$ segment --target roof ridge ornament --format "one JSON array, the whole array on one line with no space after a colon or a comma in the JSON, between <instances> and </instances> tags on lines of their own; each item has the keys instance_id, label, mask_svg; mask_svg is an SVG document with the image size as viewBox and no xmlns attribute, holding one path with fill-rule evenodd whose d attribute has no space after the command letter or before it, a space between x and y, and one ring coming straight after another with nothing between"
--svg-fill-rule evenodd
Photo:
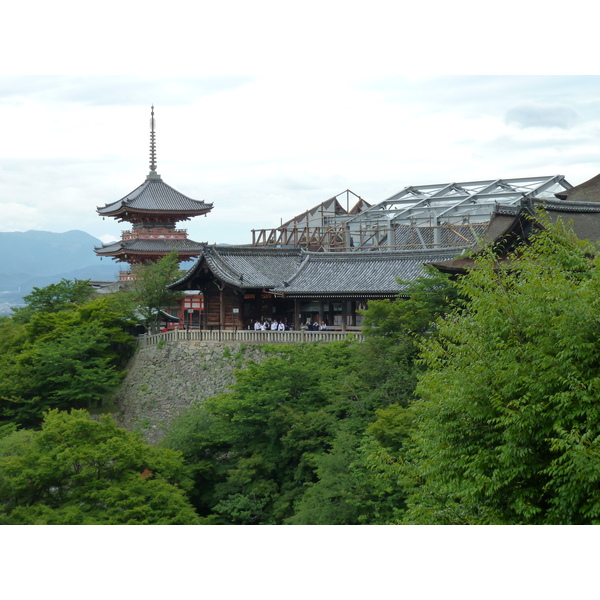
<instances>
[{"instance_id":1,"label":"roof ridge ornament","mask_svg":"<svg viewBox=\"0 0 600 600\"><path fill-rule=\"evenodd\" d=\"M156 154L155 131L154 107L152 104L151 109L151 113L150 126L151 130L150 137L150 172L148 176L147 175L147 180L159 180L161 179L160 175L156 173Z\"/></svg>"}]
</instances>

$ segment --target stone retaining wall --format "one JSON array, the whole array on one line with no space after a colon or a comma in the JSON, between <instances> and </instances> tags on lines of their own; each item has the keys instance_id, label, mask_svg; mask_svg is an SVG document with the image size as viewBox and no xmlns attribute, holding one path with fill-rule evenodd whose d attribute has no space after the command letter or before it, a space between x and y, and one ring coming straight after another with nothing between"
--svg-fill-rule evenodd
<instances>
[{"instance_id":1,"label":"stone retaining wall","mask_svg":"<svg viewBox=\"0 0 600 600\"><path fill-rule=\"evenodd\" d=\"M147 442L155 443L164 436L172 420L194 402L199 402L225 391L235 380L234 371L243 367L248 360L261 361L264 357L259 346L237 343L195 341L181 341L156 345L138 349L128 366L128 372L122 384L112 399L116 407L115 418L119 425L127 429L140 431Z\"/></svg>"}]
</instances>

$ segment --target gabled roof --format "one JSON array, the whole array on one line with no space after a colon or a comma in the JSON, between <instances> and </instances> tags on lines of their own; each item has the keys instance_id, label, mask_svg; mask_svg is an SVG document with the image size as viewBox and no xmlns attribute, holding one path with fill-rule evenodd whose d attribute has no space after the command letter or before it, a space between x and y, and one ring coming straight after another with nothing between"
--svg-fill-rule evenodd
<instances>
[{"instance_id":1,"label":"gabled roof","mask_svg":"<svg viewBox=\"0 0 600 600\"><path fill-rule=\"evenodd\" d=\"M297 248L290 249L272 248L259 248L248 246L220 246L214 245L205 247L194 266L180 279L169 286L174 289L185 289L186 284L190 283L201 273L203 266L207 265L212 273L220 280L239 289L267 289L279 284L291 276L296 271L302 260L302 251Z\"/></svg>"},{"instance_id":2,"label":"gabled roof","mask_svg":"<svg viewBox=\"0 0 600 600\"><path fill-rule=\"evenodd\" d=\"M555 196L562 200L567 200L571 202L592 202L596 203L600 202L600 173L594 177L583 183L566 190L556 193Z\"/></svg>"},{"instance_id":3,"label":"gabled roof","mask_svg":"<svg viewBox=\"0 0 600 600\"><path fill-rule=\"evenodd\" d=\"M123 217L126 213L154 213L158 212L169 213L182 213L182 215L195 216L209 212L214 204L191 199L163 182L159 175L154 176L149 175L145 182L127 195L116 202L97 208L97 212L103 216Z\"/></svg>"},{"instance_id":4,"label":"gabled roof","mask_svg":"<svg viewBox=\"0 0 600 600\"><path fill-rule=\"evenodd\" d=\"M372 298L396 296L406 290L407 284L398 282L398 279L409 282L425 273L424 263L447 260L455 256L461 250L453 249L441 251L386 252L358 252L320 253L304 252L305 258L300 267L288 281L270 291L290 297L333 297Z\"/></svg>"},{"instance_id":5,"label":"gabled roof","mask_svg":"<svg viewBox=\"0 0 600 600\"><path fill-rule=\"evenodd\" d=\"M280 225L277 229L281 229L293 227L312 226L324 226L328 220L337 217L341 217L358 214L370 207L370 204L350 190L345 191L300 214ZM345 197L348 204L348 210L345 209L339 201ZM356 199L354 206L349 207L350 194Z\"/></svg>"}]
</instances>

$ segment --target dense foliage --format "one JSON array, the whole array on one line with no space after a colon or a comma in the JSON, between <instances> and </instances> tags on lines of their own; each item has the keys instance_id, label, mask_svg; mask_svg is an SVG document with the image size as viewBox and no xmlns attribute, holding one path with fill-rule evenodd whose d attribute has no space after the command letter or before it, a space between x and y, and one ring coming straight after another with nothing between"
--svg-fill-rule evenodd
<instances>
[{"instance_id":1,"label":"dense foliage","mask_svg":"<svg viewBox=\"0 0 600 600\"><path fill-rule=\"evenodd\" d=\"M191 524L199 522L185 495L185 490L190 484L181 456L171 450L149 447L135 435L117 427L108 416L99 421L91 420L84 410L68 412L53 410L46 414L41 431L23 430L5 434L0 440L0 523L7 524Z\"/></svg>"},{"instance_id":2,"label":"dense foliage","mask_svg":"<svg viewBox=\"0 0 600 600\"><path fill-rule=\"evenodd\" d=\"M22 323L20 318L6 319L0 324L0 422L13 422L23 426L39 426L44 411L49 409L88 408L96 405L121 382L125 362L133 352L133 337L126 331L129 323L120 312L116 311L110 298L99 298L80 305L68 303L59 310L48 311L46 306L33 310L26 306L27 321Z\"/></svg>"},{"instance_id":3,"label":"dense foliage","mask_svg":"<svg viewBox=\"0 0 600 600\"><path fill-rule=\"evenodd\" d=\"M34 314L43 313L55 313L86 303L92 296L94 291L87 280L79 281L71 281L63 278L59 283L51 284L42 288L34 287L32 292L22 298L26 306L13 309L13 320L18 323L28 322Z\"/></svg>"},{"instance_id":4,"label":"dense foliage","mask_svg":"<svg viewBox=\"0 0 600 600\"><path fill-rule=\"evenodd\" d=\"M150 447L135 435L121 429L107 416L100 421L92 420L86 411L73 409L96 407L121 383L124 367L134 348L134 340L129 331L134 322L129 319L132 304L125 293L94 298L89 283L64 281L44 288L36 288L25 299L28 305L0 321L0 524L185 524L200 522L186 497L191 482L181 456L170 450Z\"/></svg>"},{"instance_id":5,"label":"dense foliage","mask_svg":"<svg viewBox=\"0 0 600 600\"><path fill-rule=\"evenodd\" d=\"M478 259L477 266L457 284L470 301L466 309L440 323L438 337L425 343L423 359L426 370L418 386L419 398L413 406L416 427L405 473L411 476L414 487L410 495L407 521L418 523L478 523L579 524L600 522L600 287L599 259L591 245L580 241L560 227L539 235L534 243L511 257L510 268L498 268L491 253Z\"/></svg>"}]
</instances>

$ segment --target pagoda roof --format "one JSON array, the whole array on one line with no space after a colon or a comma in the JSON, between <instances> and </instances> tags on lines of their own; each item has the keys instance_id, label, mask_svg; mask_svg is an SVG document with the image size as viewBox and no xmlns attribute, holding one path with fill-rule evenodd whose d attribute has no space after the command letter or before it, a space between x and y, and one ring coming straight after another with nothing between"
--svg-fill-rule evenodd
<instances>
[{"instance_id":1,"label":"pagoda roof","mask_svg":"<svg viewBox=\"0 0 600 600\"><path fill-rule=\"evenodd\" d=\"M213 204L192 199L179 192L172 187L162 181L159 175L151 173L141 185L118 201L97 208L97 212L102 216L119 217L123 218L128 213L155 213L179 214L189 216L195 216L207 213L213 208Z\"/></svg>"},{"instance_id":2,"label":"pagoda roof","mask_svg":"<svg viewBox=\"0 0 600 600\"><path fill-rule=\"evenodd\" d=\"M150 254L163 253L168 253L175 249L179 254L188 255L199 255L206 245L187 239L151 239L137 238L129 240L121 240L103 245L94 249L97 255L102 256L117 256L125 254L141 254L146 253Z\"/></svg>"},{"instance_id":3,"label":"pagoda roof","mask_svg":"<svg viewBox=\"0 0 600 600\"><path fill-rule=\"evenodd\" d=\"M365 251L359 252L303 252L305 258L299 268L290 279L273 288L271 291L288 297L339 298L343 297L360 298L383 298L401 295L407 290L408 283L425 274L425 263L448 260L461 251L457 248L440 250L392 252L388 251L380 252Z\"/></svg>"}]
</instances>

